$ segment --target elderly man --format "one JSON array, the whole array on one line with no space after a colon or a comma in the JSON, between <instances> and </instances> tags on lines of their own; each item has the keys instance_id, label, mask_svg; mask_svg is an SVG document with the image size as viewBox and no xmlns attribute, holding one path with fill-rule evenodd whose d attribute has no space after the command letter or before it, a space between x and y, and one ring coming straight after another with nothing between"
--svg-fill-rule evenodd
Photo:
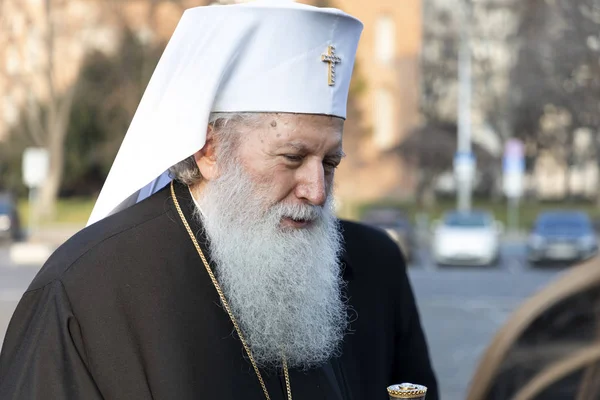
<instances>
[{"instance_id":1,"label":"elderly man","mask_svg":"<svg viewBox=\"0 0 600 400\"><path fill-rule=\"evenodd\" d=\"M47 262L24 295L11 322L0 358L0 399L293 399L387 399L386 386L406 381L428 386L428 399L437 399L437 388L413 296L399 249L384 233L354 223L338 221L332 211L333 172L343 158L342 141L346 99L361 23L338 10L316 8L293 3L268 1L247 5L200 7L186 11L153 76L96 205L88 227L66 242Z\"/></svg>"}]
</instances>

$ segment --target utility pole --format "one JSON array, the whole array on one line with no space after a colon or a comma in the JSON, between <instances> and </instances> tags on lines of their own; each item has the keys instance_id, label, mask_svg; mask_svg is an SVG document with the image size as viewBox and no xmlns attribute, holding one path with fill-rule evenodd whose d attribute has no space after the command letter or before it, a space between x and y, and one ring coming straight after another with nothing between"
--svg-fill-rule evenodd
<instances>
[{"instance_id":1,"label":"utility pole","mask_svg":"<svg viewBox=\"0 0 600 400\"><path fill-rule=\"evenodd\" d=\"M471 41L472 9L471 0L463 0L462 4L460 41L458 59L458 136L457 140L458 144L455 160L455 172L457 184L457 206L458 210L466 212L470 211L472 206L472 189L475 172L475 159L473 155L471 141L471 102L472 94Z\"/></svg>"}]
</instances>

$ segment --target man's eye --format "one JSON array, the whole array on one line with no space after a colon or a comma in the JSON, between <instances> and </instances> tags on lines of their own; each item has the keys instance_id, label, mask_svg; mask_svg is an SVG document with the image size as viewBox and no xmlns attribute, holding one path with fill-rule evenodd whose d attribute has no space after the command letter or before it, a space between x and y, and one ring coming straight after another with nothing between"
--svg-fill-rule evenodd
<instances>
[{"instance_id":1,"label":"man's eye","mask_svg":"<svg viewBox=\"0 0 600 400\"><path fill-rule=\"evenodd\" d=\"M303 157L299 155L290 154L286 154L282 156L288 161L293 162L298 162L302 161Z\"/></svg>"},{"instance_id":2,"label":"man's eye","mask_svg":"<svg viewBox=\"0 0 600 400\"><path fill-rule=\"evenodd\" d=\"M339 165L339 163L337 162L326 162L324 163L323 163L325 170L330 171L332 171L336 169Z\"/></svg>"}]
</instances>

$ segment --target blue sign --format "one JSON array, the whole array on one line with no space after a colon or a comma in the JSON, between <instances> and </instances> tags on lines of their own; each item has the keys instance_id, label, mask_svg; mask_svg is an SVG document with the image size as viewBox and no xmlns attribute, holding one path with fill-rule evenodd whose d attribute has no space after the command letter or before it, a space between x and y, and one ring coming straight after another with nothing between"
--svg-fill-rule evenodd
<instances>
[{"instance_id":1,"label":"blue sign","mask_svg":"<svg viewBox=\"0 0 600 400\"><path fill-rule=\"evenodd\" d=\"M524 144L519 140L515 139L511 139L506 142L503 163L503 169L505 173L521 173L525 171L524 148Z\"/></svg>"},{"instance_id":2,"label":"blue sign","mask_svg":"<svg viewBox=\"0 0 600 400\"><path fill-rule=\"evenodd\" d=\"M472 181L474 177L475 173L476 160L474 153L460 152L456 152L454 159L454 170L456 178L460 181Z\"/></svg>"},{"instance_id":3,"label":"blue sign","mask_svg":"<svg viewBox=\"0 0 600 400\"><path fill-rule=\"evenodd\" d=\"M520 140L512 139L506 143L503 161L503 182L504 192L507 197L514 198L518 198L522 196L524 188L524 178L525 168L524 145Z\"/></svg>"},{"instance_id":4,"label":"blue sign","mask_svg":"<svg viewBox=\"0 0 600 400\"><path fill-rule=\"evenodd\" d=\"M503 171L506 173L523 173L525 170L525 162L524 158L520 158L506 157L506 155L503 159Z\"/></svg>"},{"instance_id":5,"label":"blue sign","mask_svg":"<svg viewBox=\"0 0 600 400\"><path fill-rule=\"evenodd\" d=\"M475 157L474 153L461 152L457 152L456 154L455 152L454 163L457 164L465 164L474 165L475 163Z\"/></svg>"}]
</instances>

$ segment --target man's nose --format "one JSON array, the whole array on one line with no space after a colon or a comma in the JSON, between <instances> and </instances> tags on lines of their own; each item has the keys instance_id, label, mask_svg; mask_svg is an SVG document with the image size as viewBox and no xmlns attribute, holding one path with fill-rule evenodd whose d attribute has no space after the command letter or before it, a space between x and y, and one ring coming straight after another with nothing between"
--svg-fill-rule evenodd
<instances>
[{"instance_id":1,"label":"man's nose","mask_svg":"<svg viewBox=\"0 0 600 400\"><path fill-rule=\"evenodd\" d=\"M321 163L316 163L310 166L308 166L300 172L299 182L296 188L296 196L299 198L304 200L313 205L319 206L323 206L327 198L327 182L325 178L324 169Z\"/></svg>"}]
</instances>

